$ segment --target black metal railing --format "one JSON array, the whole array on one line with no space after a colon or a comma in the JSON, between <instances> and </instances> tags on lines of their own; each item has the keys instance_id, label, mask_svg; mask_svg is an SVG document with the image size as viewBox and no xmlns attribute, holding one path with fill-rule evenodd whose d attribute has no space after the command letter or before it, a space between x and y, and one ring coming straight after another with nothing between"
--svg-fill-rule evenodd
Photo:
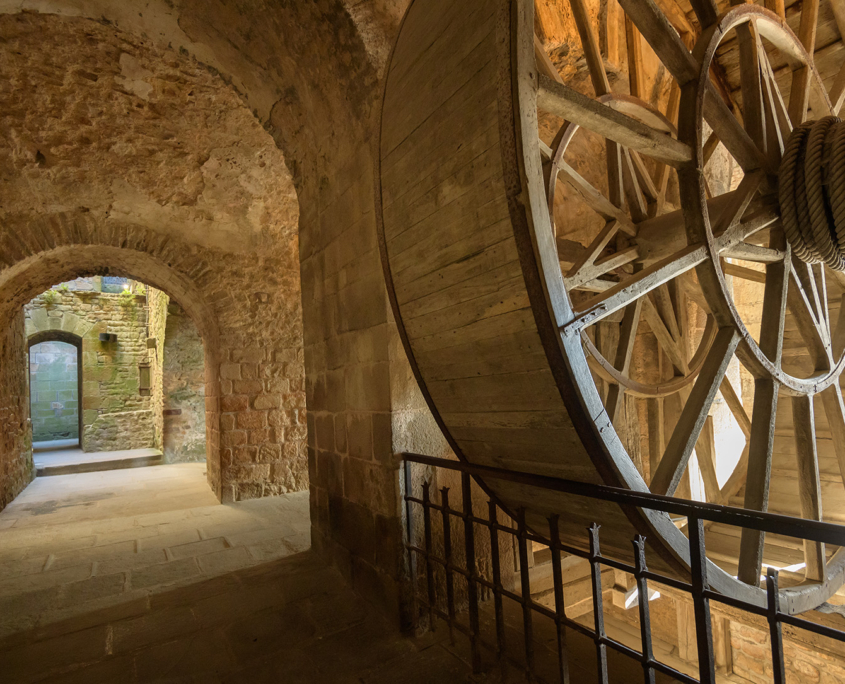
<instances>
[{"instance_id":1,"label":"black metal railing","mask_svg":"<svg viewBox=\"0 0 845 684\"><path fill-rule=\"evenodd\" d=\"M437 619L445 620L452 636L459 631L469 638L473 671L482 670L482 646L489 646L503 665L508 658L503 604L504 598L521 604L525 670L530 682L535 679L534 613L555 621L557 661L554 674L559 682L570 682L567 632L571 630L589 638L595 644L597 679L602 684L609 683L608 648L641 663L645 683L654 684L656 672L688 684L717 682L710 612L711 601L763 617L767 621L771 643L774 684L785 684L782 625L788 625L845 643L845 632L782 611L779 604L778 571L767 568L766 601L759 604L715 593L708 584L704 521L845 547L845 527L832 524L585 483L406 453L401 455L404 469L405 541L417 615L426 616L432 627ZM488 496L486 520L473 512L472 477L482 483L498 480L666 513L688 519L691 582L649 571L646 561L645 537L633 539L633 565L601 554L599 524L589 528L589 551L561 543L558 515L548 517L548 537L528 527L523 509L508 514L492 496ZM649 610L649 581L689 594L692 599L698 655L698 679L655 659ZM604 566L632 574L638 593L641 652L607 636L605 629L601 574ZM561 552L586 559L590 565L593 612L593 629L565 615ZM550 549L553 580L554 610L532 599L528 565L528 543L538 542ZM430 481L421 482L419 497L414 493L413 463L459 473L462 499L459 509L450 506L449 487L440 488L440 504L432 500ZM507 588L502 580L499 534L511 535L518 549L520 594ZM478 591L487 589L492 596L495 628L495 644L482 644ZM477 571L475 525L489 529L491 578ZM452 519L462 522L464 543L463 567L456 562L452 541ZM435 571L439 566L445 573L446 610L438 606ZM458 611L454 581L456 574L466 581L466 594ZM432 513L439 514L442 537L434 548ZM414 508L422 508L422 530L416 533ZM499 509L511 516L516 526L499 523ZM469 614L467 624L458 619L458 612ZM418 574L417 557L423 560L422 574ZM422 579L423 591L417 591L417 578ZM422 546L413 541L421 536Z\"/></svg>"}]
</instances>

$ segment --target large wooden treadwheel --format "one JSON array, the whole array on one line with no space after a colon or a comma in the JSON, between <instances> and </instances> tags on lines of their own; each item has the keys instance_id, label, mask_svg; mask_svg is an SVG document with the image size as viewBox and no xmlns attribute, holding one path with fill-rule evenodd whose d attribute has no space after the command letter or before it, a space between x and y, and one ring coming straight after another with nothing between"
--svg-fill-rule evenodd
<instances>
[{"instance_id":1,"label":"large wooden treadwheel","mask_svg":"<svg viewBox=\"0 0 845 684\"><path fill-rule=\"evenodd\" d=\"M414 0L406 15L386 80L379 151L380 185L377 200L385 275L403 342L425 397L458 456L470 462L688 497L775 510L770 494L777 439L790 441L799 511L804 517L821 520L826 502L845 503L845 409L839 380L845 363L845 256L845 134L827 92L814 66L810 28L797 37L778 15L750 4L722 12L709 0L693 2L701 34L681 36L652 0L620 0L628 26L628 93L613 91L582 0L570 0L596 98L566 86L534 37L533 2L521 0ZM528 521L543 530L546 515L561 513L567 543L587 546L586 525L600 522L605 552L628 558L633 534L646 534L659 570L683 576L689 563L683 520L500 483L486 483L507 506L526 509ZM711 583L718 591L763 604L760 576L764 563L783 564L784 542L710 529L720 550L711 565ZM834 595L845 579L845 551L808 544L781 601L791 613L814 608ZM580 130L603 141L602 184L588 181L567 160L567 148ZM673 79L665 103L644 101L643 37ZM582 201L600 220L593 232L568 241L556 211L560 202ZM740 105L733 103L710 67L726 44L740 54ZM635 459L621 423L625 408L648 413L648 455ZM721 461L713 427L719 403L743 440L729 464ZM638 377L631 360L646 331L654 338L655 357L664 360L656 380ZM738 168L731 184L719 190L710 183L708 164L716 150ZM821 439L842 467L834 486L820 480ZM557 120L557 134L544 143L537 131ZM666 422L662 402L671 402L675 416Z\"/></svg>"}]
</instances>

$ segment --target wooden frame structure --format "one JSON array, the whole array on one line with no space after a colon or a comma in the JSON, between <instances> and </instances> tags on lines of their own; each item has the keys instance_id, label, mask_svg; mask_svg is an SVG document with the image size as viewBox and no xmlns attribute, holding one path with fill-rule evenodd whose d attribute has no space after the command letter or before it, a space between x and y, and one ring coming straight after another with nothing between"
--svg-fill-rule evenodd
<instances>
[{"instance_id":1,"label":"wooden frame structure","mask_svg":"<svg viewBox=\"0 0 845 684\"><path fill-rule=\"evenodd\" d=\"M800 513L809 520L823 519L815 398L818 394L845 481L845 406L839 381L845 362L845 325L832 314L845 292L839 271L797 258L782 226L778 187L782 155L793 130L806 120L829 116L842 106L845 76L838 72L828 92L812 61L818 0L808 1L797 36L788 27L783 6L744 5L720 10L712 0L693 0L695 24L652 0L621 0L628 40L628 93L614 92L583 0L570 0L595 98L565 84L534 33L534 8L531 0L466 0L458 9L446 0L414 0L403 23L386 78L379 149L378 220L388 290L401 337L424 396L457 455L467 463L665 495L690 494L682 487L695 454L708 502L726 503L744 489L744 507L762 512L768 508L779 399L790 397ZM632 536L645 535L664 574L686 575L691 563L685 525L657 511L593 502L594 510L560 492L529 495L518 483L499 480L482 484L510 510L525 509L527 526L542 530L549 515L566 513L558 532L566 544L584 544L580 531L596 521L603 525L603 547L608 557L629 557ZM845 552L808 541L804 546L805 575L782 583L779 605L791 615L814 607L833 596L845 579ZM763 533L749 529L737 540L732 562L708 563L709 580L716 591L761 607L767 604L762 572L766 553ZM562 251L555 213L559 183L563 183L605 223L573 259ZM649 467L635 463L618 434L619 413L627 395L652 401L658 417L649 416ZM727 481L718 480L712 409L717 396L727 405L747 444ZM590 182L566 161L567 147L580 128L604 140L606 189ZM635 378L630 360L644 320L673 373L651 384ZM673 79L664 112L645 99L644 43ZM762 286L761 332L755 332L734 300L731 277ZM718 148L738 165L741 181L721 194L709 187L707 165ZM740 107L720 73L717 55L727 41L740 54ZM810 371L783 360L786 322L796 328ZM737 360L753 380L752 412L726 376ZM600 351L590 331L606 321L619 327L613 353ZM708 320L699 339L691 341L686 317L692 305ZM537 130L550 116L561 122L555 139L544 143ZM669 431L657 409L669 397L676 413ZM667 196L675 184L680 208L674 210Z\"/></svg>"}]
</instances>

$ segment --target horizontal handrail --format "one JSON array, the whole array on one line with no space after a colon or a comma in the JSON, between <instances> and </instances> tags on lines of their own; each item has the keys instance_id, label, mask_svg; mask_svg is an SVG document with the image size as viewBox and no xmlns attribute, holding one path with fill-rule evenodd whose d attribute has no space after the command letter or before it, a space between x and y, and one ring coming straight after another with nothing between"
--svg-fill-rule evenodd
<instances>
[{"instance_id":1,"label":"horizontal handrail","mask_svg":"<svg viewBox=\"0 0 845 684\"><path fill-rule=\"evenodd\" d=\"M579 482L561 478L468 463L412 453L401 453L400 458L409 462L461 472L483 479L496 479L614 503L659 511L683 517L695 517L707 521L840 546L845 546L845 526L783 515L709 503L681 500L673 497L603 485Z\"/></svg>"}]
</instances>

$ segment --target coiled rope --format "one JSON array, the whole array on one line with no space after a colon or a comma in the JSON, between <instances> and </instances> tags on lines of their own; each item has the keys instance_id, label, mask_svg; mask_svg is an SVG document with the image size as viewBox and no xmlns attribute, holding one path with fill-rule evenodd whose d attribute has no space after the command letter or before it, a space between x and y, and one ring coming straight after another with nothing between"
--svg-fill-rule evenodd
<instances>
[{"instance_id":1,"label":"coiled rope","mask_svg":"<svg viewBox=\"0 0 845 684\"><path fill-rule=\"evenodd\" d=\"M779 200L785 235L795 255L806 263L823 263L836 271L845 271L845 122L836 117L829 116L816 121L805 122L794 129L787 143L779 171Z\"/></svg>"}]
</instances>

